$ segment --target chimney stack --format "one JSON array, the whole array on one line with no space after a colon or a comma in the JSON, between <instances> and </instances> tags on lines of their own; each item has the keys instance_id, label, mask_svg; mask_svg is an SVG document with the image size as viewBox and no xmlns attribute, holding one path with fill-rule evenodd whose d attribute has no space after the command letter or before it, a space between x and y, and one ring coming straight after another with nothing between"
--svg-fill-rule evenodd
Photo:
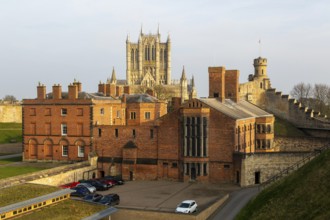
<instances>
[{"instance_id":1,"label":"chimney stack","mask_svg":"<svg viewBox=\"0 0 330 220\"><path fill-rule=\"evenodd\" d=\"M226 72L225 67L210 67L208 68L209 76L209 98L217 98L222 102L224 102L225 98L225 74Z\"/></svg>"},{"instance_id":2,"label":"chimney stack","mask_svg":"<svg viewBox=\"0 0 330 220\"><path fill-rule=\"evenodd\" d=\"M239 71L237 70L226 70L225 77L225 97L234 101L234 102L238 102L239 100Z\"/></svg>"},{"instance_id":3,"label":"chimney stack","mask_svg":"<svg viewBox=\"0 0 330 220\"><path fill-rule=\"evenodd\" d=\"M52 88L53 90L53 99L62 99L62 89L60 84L54 84Z\"/></svg>"},{"instance_id":4,"label":"chimney stack","mask_svg":"<svg viewBox=\"0 0 330 220\"><path fill-rule=\"evenodd\" d=\"M37 99L40 100L46 99L46 86L42 84L41 85L40 81L37 87Z\"/></svg>"},{"instance_id":5,"label":"chimney stack","mask_svg":"<svg viewBox=\"0 0 330 220\"><path fill-rule=\"evenodd\" d=\"M72 100L73 99L77 99L78 97L78 86L76 85L70 84L68 87L68 99Z\"/></svg>"}]
</instances>

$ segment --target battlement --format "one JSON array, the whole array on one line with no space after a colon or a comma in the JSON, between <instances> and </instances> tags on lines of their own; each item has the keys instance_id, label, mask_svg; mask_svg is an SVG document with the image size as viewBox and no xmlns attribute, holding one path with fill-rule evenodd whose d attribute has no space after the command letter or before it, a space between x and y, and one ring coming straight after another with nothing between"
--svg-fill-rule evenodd
<instances>
[{"instance_id":1,"label":"battlement","mask_svg":"<svg viewBox=\"0 0 330 220\"><path fill-rule=\"evenodd\" d=\"M288 95L274 89L268 89L266 92L266 110L272 113L276 116L280 118L288 121L300 128L307 129L313 129L330 130L330 121L327 116L319 112L314 111L314 109L305 106L296 99L292 98Z\"/></svg>"}]
</instances>

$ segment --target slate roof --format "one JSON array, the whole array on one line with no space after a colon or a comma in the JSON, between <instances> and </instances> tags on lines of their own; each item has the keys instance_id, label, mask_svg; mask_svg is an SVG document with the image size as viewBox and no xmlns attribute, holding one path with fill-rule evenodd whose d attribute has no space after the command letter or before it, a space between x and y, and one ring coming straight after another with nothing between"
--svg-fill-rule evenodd
<instances>
[{"instance_id":1,"label":"slate roof","mask_svg":"<svg viewBox=\"0 0 330 220\"><path fill-rule=\"evenodd\" d=\"M126 95L126 102L129 103L151 103L158 102L158 99L154 97L147 94L129 94L131 95Z\"/></svg>"},{"instance_id":2,"label":"slate roof","mask_svg":"<svg viewBox=\"0 0 330 220\"><path fill-rule=\"evenodd\" d=\"M221 103L218 99L214 98L201 98L197 100L199 100L209 106L219 111L232 118L237 119L241 119L255 117L273 116L273 115L248 102L244 100L241 100L237 103L229 99L225 99L225 101Z\"/></svg>"}]
</instances>

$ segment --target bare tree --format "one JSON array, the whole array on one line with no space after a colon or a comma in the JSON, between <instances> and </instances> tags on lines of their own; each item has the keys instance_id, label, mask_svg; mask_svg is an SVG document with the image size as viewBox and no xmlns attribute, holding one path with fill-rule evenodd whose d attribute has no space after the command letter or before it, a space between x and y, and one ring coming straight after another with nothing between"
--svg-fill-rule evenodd
<instances>
[{"instance_id":1,"label":"bare tree","mask_svg":"<svg viewBox=\"0 0 330 220\"><path fill-rule=\"evenodd\" d=\"M3 101L14 103L17 101L16 97L12 95L6 95L3 99Z\"/></svg>"},{"instance_id":2,"label":"bare tree","mask_svg":"<svg viewBox=\"0 0 330 220\"><path fill-rule=\"evenodd\" d=\"M160 100L169 100L171 98L171 94L167 88L162 85L158 85L154 86L154 88L155 96Z\"/></svg>"},{"instance_id":3,"label":"bare tree","mask_svg":"<svg viewBox=\"0 0 330 220\"><path fill-rule=\"evenodd\" d=\"M314 105L315 110L321 112L325 112L327 111L327 107L326 105L328 101L328 97L327 97L330 88L325 84L315 84L313 91L313 93L315 101L315 107Z\"/></svg>"},{"instance_id":4,"label":"bare tree","mask_svg":"<svg viewBox=\"0 0 330 220\"><path fill-rule=\"evenodd\" d=\"M312 95L312 87L310 83L306 84L302 82L300 83L295 85L292 90L291 89L290 95L296 99L304 105L307 106L311 103L308 102Z\"/></svg>"}]
</instances>

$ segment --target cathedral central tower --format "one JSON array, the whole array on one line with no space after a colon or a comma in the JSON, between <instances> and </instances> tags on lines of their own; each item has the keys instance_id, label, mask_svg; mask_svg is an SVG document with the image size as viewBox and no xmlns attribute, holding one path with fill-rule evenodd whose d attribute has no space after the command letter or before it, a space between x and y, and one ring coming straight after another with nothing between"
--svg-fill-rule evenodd
<instances>
[{"instance_id":1,"label":"cathedral central tower","mask_svg":"<svg viewBox=\"0 0 330 220\"><path fill-rule=\"evenodd\" d=\"M127 37L126 44L126 77L128 85L139 85L143 86L152 87L156 85L171 85L171 41L169 35L166 42L161 42L161 36L158 29L158 34L143 34L142 29L141 30L137 44L130 42L129 36Z\"/></svg>"}]
</instances>

